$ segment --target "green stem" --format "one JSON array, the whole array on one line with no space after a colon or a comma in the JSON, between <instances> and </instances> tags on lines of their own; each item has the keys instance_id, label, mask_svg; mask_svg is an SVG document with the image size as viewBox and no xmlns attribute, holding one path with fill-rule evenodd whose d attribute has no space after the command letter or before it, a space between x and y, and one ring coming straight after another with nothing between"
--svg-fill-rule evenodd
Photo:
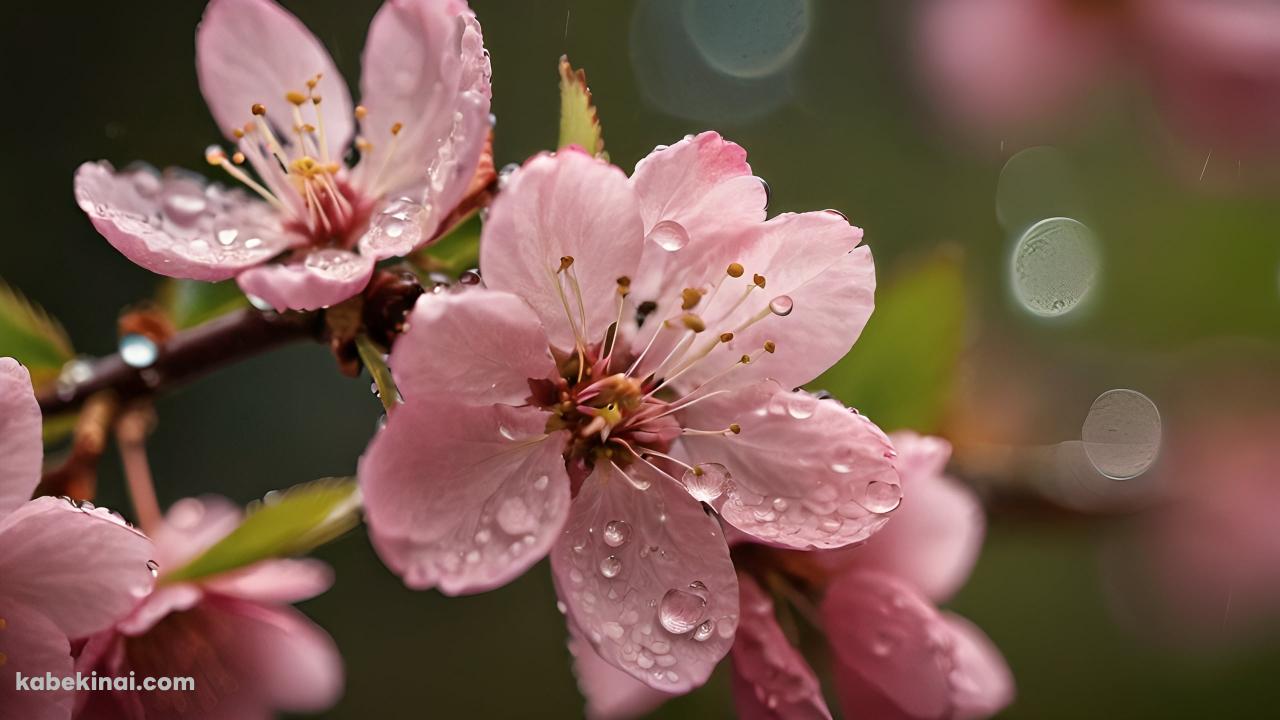
<instances>
[{"instance_id":1,"label":"green stem","mask_svg":"<svg viewBox=\"0 0 1280 720\"><path fill-rule=\"evenodd\" d=\"M378 390L379 398L388 414L399 404L399 393L389 368L383 358L382 352L366 334L359 334L355 340L356 346L360 359L368 370Z\"/></svg>"}]
</instances>

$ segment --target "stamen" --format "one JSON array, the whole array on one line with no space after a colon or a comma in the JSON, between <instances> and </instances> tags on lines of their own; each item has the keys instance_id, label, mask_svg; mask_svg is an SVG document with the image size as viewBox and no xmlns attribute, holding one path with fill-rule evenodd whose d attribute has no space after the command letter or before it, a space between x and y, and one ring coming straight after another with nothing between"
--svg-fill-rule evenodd
<instances>
[{"instance_id":1,"label":"stamen","mask_svg":"<svg viewBox=\"0 0 1280 720\"><path fill-rule=\"evenodd\" d=\"M604 374L608 376L611 366L612 356L618 344L621 331L621 321L626 302L626 298L630 293L631 278L625 276L617 278L618 309L617 317L613 326L612 337L606 337L609 347L604 359Z\"/></svg>"},{"instance_id":2,"label":"stamen","mask_svg":"<svg viewBox=\"0 0 1280 720\"><path fill-rule=\"evenodd\" d=\"M391 143L387 148L379 168L373 179L371 185L373 194L377 195L381 195L384 191L381 185L383 177L389 167L394 156L401 132L404 126L402 122L394 122L390 129L391 137Z\"/></svg>"},{"instance_id":3,"label":"stamen","mask_svg":"<svg viewBox=\"0 0 1280 720\"><path fill-rule=\"evenodd\" d=\"M743 266L739 263L735 262L729 265L727 269L727 275L733 278L739 278L744 274L745 270Z\"/></svg>"},{"instance_id":4,"label":"stamen","mask_svg":"<svg viewBox=\"0 0 1280 720\"><path fill-rule=\"evenodd\" d=\"M685 288L681 293L683 310L690 310L697 306L703 297L703 292L694 288Z\"/></svg>"},{"instance_id":5,"label":"stamen","mask_svg":"<svg viewBox=\"0 0 1280 720\"><path fill-rule=\"evenodd\" d=\"M706 325L702 318L693 313L685 313L681 319L683 325L688 329L695 333L700 333L706 330Z\"/></svg>"},{"instance_id":6,"label":"stamen","mask_svg":"<svg viewBox=\"0 0 1280 720\"><path fill-rule=\"evenodd\" d=\"M229 162L225 153L222 149L212 145L206 152L206 160L210 165L221 167L233 177L252 189L278 210L284 211L284 207L278 198L267 189L247 175L244 171ZM244 155L238 151L235 155L237 159L234 163L239 164L244 161Z\"/></svg>"},{"instance_id":7,"label":"stamen","mask_svg":"<svg viewBox=\"0 0 1280 720\"><path fill-rule=\"evenodd\" d=\"M762 289L766 288L766 278L762 275L758 274L754 274L753 279L754 285Z\"/></svg>"},{"instance_id":8,"label":"stamen","mask_svg":"<svg viewBox=\"0 0 1280 720\"><path fill-rule=\"evenodd\" d=\"M687 436L726 436L740 434L741 430L741 426L736 423L732 423L726 428L718 430L705 430L686 428L681 429L681 434Z\"/></svg>"}]
</instances>

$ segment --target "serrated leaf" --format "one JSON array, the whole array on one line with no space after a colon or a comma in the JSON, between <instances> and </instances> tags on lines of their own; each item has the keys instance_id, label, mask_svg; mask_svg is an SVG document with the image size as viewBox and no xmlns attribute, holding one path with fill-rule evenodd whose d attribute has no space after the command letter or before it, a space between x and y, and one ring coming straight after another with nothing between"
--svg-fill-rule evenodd
<instances>
[{"instance_id":1,"label":"serrated leaf","mask_svg":"<svg viewBox=\"0 0 1280 720\"><path fill-rule=\"evenodd\" d=\"M32 377L33 385L39 387L56 380L64 364L73 358L74 354L71 343L63 327L40 307L28 300L19 292L0 281L0 356L13 357L27 367Z\"/></svg>"},{"instance_id":2,"label":"serrated leaf","mask_svg":"<svg viewBox=\"0 0 1280 720\"><path fill-rule=\"evenodd\" d=\"M329 478L295 486L250 508L245 518L235 530L184 566L164 573L163 582L188 581L229 571L266 559L301 555L339 536L357 524L360 501L354 478Z\"/></svg>"},{"instance_id":3,"label":"serrated leaf","mask_svg":"<svg viewBox=\"0 0 1280 720\"><path fill-rule=\"evenodd\" d=\"M963 340L964 294L962 271L958 259L948 256L937 256L894 279L878 291L875 311L862 335L849 354L810 385L828 390L846 404L855 407L887 431L910 428L923 432L937 431L945 411Z\"/></svg>"},{"instance_id":4,"label":"serrated leaf","mask_svg":"<svg viewBox=\"0 0 1280 720\"><path fill-rule=\"evenodd\" d=\"M482 227L478 212L468 217L431 245L413 254L409 258L414 267L426 272L440 272L455 278L467 270L477 267L479 259L479 245Z\"/></svg>"},{"instance_id":5,"label":"serrated leaf","mask_svg":"<svg viewBox=\"0 0 1280 720\"><path fill-rule=\"evenodd\" d=\"M596 107L594 106L591 92L588 86L585 70L575 69L570 65L567 56L562 56L559 65L561 103L558 149L575 145L596 156L607 157L604 152L604 141Z\"/></svg>"},{"instance_id":6,"label":"serrated leaf","mask_svg":"<svg viewBox=\"0 0 1280 720\"><path fill-rule=\"evenodd\" d=\"M159 303L165 310L176 329L180 330L195 326L222 315L249 306L248 299L233 280L213 283L179 279L165 279L158 293Z\"/></svg>"}]
</instances>

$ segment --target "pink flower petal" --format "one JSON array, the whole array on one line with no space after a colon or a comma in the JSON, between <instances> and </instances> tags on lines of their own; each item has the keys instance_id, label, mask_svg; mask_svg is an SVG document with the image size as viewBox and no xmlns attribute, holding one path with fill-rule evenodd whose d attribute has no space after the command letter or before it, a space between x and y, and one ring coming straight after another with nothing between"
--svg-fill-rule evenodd
<instances>
[{"instance_id":1,"label":"pink flower petal","mask_svg":"<svg viewBox=\"0 0 1280 720\"><path fill-rule=\"evenodd\" d=\"M95 227L120 252L140 266L166 276L208 281L228 280L242 270L261 263L305 240L283 228L277 210L239 190L229 190L182 172L168 171L162 177L146 167L117 172L108 162L83 163L75 173L75 198Z\"/></svg>"},{"instance_id":2,"label":"pink flower petal","mask_svg":"<svg viewBox=\"0 0 1280 720\"><path fill-rule=\"evenodd\" d=\"M852 348L874 308L875 272L869 248L857 247L863 233L834 211L779 215L761 226L736 260L746 268L744 278L726 279L713 298L695 308L707 324L709 333L735 332L734 340L716 349L680 379L681 387L691 387L732 367L743 354L760 354L750 365L734 368L720 386L730 386L770 377L789 388L806 384L840 360ZM764 277L766 287L746 291L756 273ZM774 353L759 353L768 340L777 345ZM716 282L722 277L723 269L717 269ZM770 313L771 302L780 314Z\"/></svg>"},{"instance_id":3,"label":"pink flower petal","mask_svg":"<svg viewBox=\"0 0 1280 720\"><path fill-rule=\"evenodd\" d=\"M213 495L183 498L175 502L167 511L161 524L150 532L156 545L155 556L161 575L180 568L226 536L239 525L243 516L242 508L224 497Z\"/></svg>"},{"instance_id":4,"label":"pink flower petal","mask_svg":"<svg viewBox=\"0 0 1280 720\"><path fill-rule=\"evenodd\" d=\"M777 623L771 598L748 576L739 574L741 594L740 603L742 618L732 652L734 699L738 716L746 720L798 720L815 719L830 720L831 716L816 675L797 649L793 647Z\"/></svg>"},{"instance_id":5,"label":"pink flower petal","mask_svg":"<svg viewBox=\"0 0 1280 720\"><path fill-rule=\"evenodd\" d=\"M43 615L27 606L6 601L0 601L0 617L3 621L0 631L0 670L0 720L65 720L70 717L74 698L71 692L61 690L53 691L21 691L16 688L16 676L19 672L24 678L38 677L42 680L48 674L60 678L71 674L73 663L67 638L59 628Z\"/></svg>"},{"instance_id":6,"label":"pink flower petal","mask_svg":"<svg viewBox=\"0 0 1280 720\"><path fill-rule=\"evenodd\" d=\"M1021 125L1049 121L1071 109L1099 79L1117 49L1115 31L1119 26L1108 13L1075 8L1059 0L951 0L920 5L919 55L925 79L942 106L962 120L995 136Z\"/></svg>"},{"instance_id":7,"label":"pink flower petal","mask_svg":"<svg viewBox=\"0 0 1280 720\"><path fill-rule=\"evenodd\" d=\"M197 605L204 597L204 593L198 585L191 583L159 584L127 617L116 624L114 630L129 636L138 636L146 633L171 614L188 610Z\"/></svg>"},{"instance_id":8,"label":"pink flower petal","mask_svg":"<svg viewBox=\"0 0 1280 720\"><path fill-rule=\"evenodd\" d=\"M481 407L410 401L393 412L360 461L359 476L371 537L383 561L415 590L436 587L450 595L479 592L506 584L544 556L558 535L569 509L569 485L562 455L566 432L544 435L548 414L540 410L493 405Z\"/></svg>"},{"instance_id":9,"label":"pink flower petal","mask_svg":"<svg viewBox=\"0 0 1280 720\"><path fill-rule=\"evenodd\" d=\"M699 280L722 271L736 258L732 257L743 229L764 221L768 194L762 181L753 176L744 149L713 132L703 132L651 153L637 164L631 179L648 239L645 243L641 263L633 283L633 300L658 302L658 318L671 314L673 307L679 307L679 294L692 277ZM663 236L662 229L651 235L659 222L675 233L684 232L686 244L673 252L656 241Z\"/></svg>"},{"instance_id":10,"label":"pink flower petal","mask_svg":"<svg viewBox=\"0 0 1280 720\"><path fill-rule=\"evenodd\" d=\"M208 592L266 604L289 604L312 598L328 590L333 585L334 575L332 568L323 561L307 558L262 561L241 569L213 577L200 584Z\"/></svg>"},{"instance_id":11,"label":"pink flower petal","mask_svg":"<svg viewBox=\"0 0 1280 720\"><path fill-rule=\"evenodd\" d=\"M454 294L423 295L407 318L409 329L395 343L389 360L400 394L424 402L447 395L466 404L524 404L531 393L528 379L552 377L555 368L546 337L536 316L526 304L514 295L477 288Z\"/></svg>"},{"instance_id":12,"label":"pink flower petal","mask_svg":"<svg viewBox=\"0 0 1280 720\"><path fill-rule=\"evenodd\" d=\"M908 431L892 435L893 445L899 454L896 460L905 495L902 508L896 511L887 526L862 546L825 554L821 559L830 566L854 565L859 568L878 569L909 581L935 602L945 602L962 586L972 570L981 549L985 526L985 517L978 499L969 488L941 474L950 452L950 444L940 438L919 436Z\"/></svg>"},{"instance_id":13,"label":"pink flower petal","mask_svg":"<svg viewBox=\"0 0 1280 720\"><path fill-rule=\"evenodd\" d=\"M941 614L908 583L883 573L860 571L840 575L829 585L821 610L833 655L838 689L846 712L881 718L973 718L990 716L1013 700L1013 680L1000 654L977 628L960 618Z\"/></svg>"},{"instance_id":14,"label":"pink flower petal","mask_svg":"<svg viewBox=\"0 0 1280 720\"><path fill-rule=\"evenodd\" d=\"M1014 679L1005 659L987 636L969 620L945 611L941 617L951 633L953 644L953 667L952 676L954 716L957 720L970 720L992 716L1012 703L1015 695Z\"/></svg>"},{"instance_id":15,"label":"pink flower petal","mask_svg":"<svg viewBox=\"0 0 1280 720\"><path fill-rule=\"evenodd\" d=\"M807 393L786 391L775 382L767 380L694 404L679 414L682 426L697 429L722 429L736 422L742 430L739 434L684 436L681 442L689 464L719 463L732 475L719 496L707 498L726 522L771 544L800 549L829 549L863 541L883 526L902 497L889 439L869 420L832 400L820 400Z\"/></svg>"},{"instance_id":16,"label":"pink flower petal","mask_svg":"<svg viewBox=\"0 0 1280 720\"><path fill-rule=\"evenodd\" d=\"M374 144L366 162L379 171L378 188L371 188L372 194L395 193L425 187L433 215L432 227L458 204L474 175L489 132L490 68L479 25L466 3L458 0L392 0L385 2L372 21L363 56L362 103L369 109L361 130ZM403 123L393 145L391 127ZM404 254L413 248L402 248L393 254ZM386 166L388 151L394 152Z\"/></svg>"},{"instance_id":17,"label":"pink flower petal","mask_svg":"<svg viewBox=\"0 0 1280 720\"><path fill-rule=\"evenodd\" d=\"M43 497L28 502L0 522L0 577L4 577L0 598L38 608L72 639L81 638L103 629L128 613L139 599L151 591L154 580L148 563L155 553L151 541L105 509L81 509L62 499Z\"/></svg>"},{"instance_id":18,"label":"pink flower petal","mask_svg":"<svg viewBox=\"0 0 1280 720\"><path fill-rule=\"evenodd\" d=\"M562 349L574 347L574 336L569 317L579 324L579 311L585 314L585 340L591 344L602 342L606 329L617 317L617 278L635 274L642 246L643 230L634 195L623 172L578 150L565 150L553 155L542 154L528 161L510 180L491 207L481 241L481 269L488 288L512 292L526 301L540 318L553 344ZM570 272L556 273L564 256L575 258ZM580 294L571 284L576 276Z\"/></svg>"},{"instance_id":19,"label":"pink flower petal","mask_svg":"<svg viewBox=\"0 0 1280 720\"><path fill-rule=\"evenodd\" d=\"M342 694L344 682L341 656L331 637L301 613L289 607L272 607L254 603L219 600L204 604L207 612L222 619L223 628L236 630L225 634L222 649L228 665L235 669L245 690L266 700L270 708L286 712L318 712L331 707Z\"/></svg>"},{"instance_id":20,"label":"pink flower petal","mask_svg":"<svg viewBox=\"0 0 1280 720\"><path fill-rule=\"evenodd\" d=\"M43 455L42 432L42 416L32 388L30 376L25 367L10 357L0 357L0 520L30 499L40 478Z\"/></svg>"},{"instance_id":21,"label":"pink flower petal","mask_svg":"<svg viewBox=\"0 0 1280 720\"><path fill-rule=\"evenodd\" d=\"M314 94L323 98L320 106L330 158L340 161L353 133L352 104L345 82L322 44L297 18L270 0L214 0L208 4L196 34L196 62L200 87L216 123L228 138L234 138L232 131L252 120L251 106L264 103L270 124L286 132L277 133L282 142L288 142L291 135L287 131L294 126L293 107L284 97L290 91L306 92L306 81L321 75ZM306 122L315 122L312 105L301 107Z\"/></svg>"},{"instance_id":22,"label":"pink flower petal","mask_svg":"<svg viewBox=\"0 0 1280 720\"><path fill-rule=\"evenodd\" d=\"M608 663L593 649L581 632L570 622L569 650L573 658L573 667L578 686L586 701L585 715L590 720L627 720L644 716L674 696L654 689Z\"/></svg>"},{"instance_id":23,"label":"pink flower petal","mask_svg":"<svg viewBox=\"0 0 1280 720\"><path fill-rule=\"evenodd\" d=\"M731 646L738 619L738 587L728 549L719 527L688 494L669 480L634 465L626 471L638 482L650 484L642 491L614 470L598 468L585 482L574 500L564 532L550 554L558 594L566 605L569 618L605 661L656 689L678 694L702 685Z\"/></svg>"},{"instance_id":24,"label":"pink flower petal","mask_svg":"<svg viewBox=\"0 0 1280 720\"><path fill-rule=\"evenodd\" d=\"M313 310L337 304L361 292L368 283L374 268L374 259L352 252L333 248L311 249L303 258L280 263L263 264L245 271L238 276L238 283L243 291L266 302L279 311L290 310Z\"/></svg>"}]
</instances>

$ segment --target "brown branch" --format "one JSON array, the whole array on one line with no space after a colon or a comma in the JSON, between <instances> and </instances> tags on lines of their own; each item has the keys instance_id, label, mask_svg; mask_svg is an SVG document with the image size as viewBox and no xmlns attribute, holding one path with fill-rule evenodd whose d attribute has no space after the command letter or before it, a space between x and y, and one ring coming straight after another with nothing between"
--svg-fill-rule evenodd
<instances>
[{"instance_id":1,"label":"brown branch","mask_svg":"<svg viewBox=\"0 0 1280 720\"><path fill-rule=\"evenodd\" d=\"M320 340L324 331L322 316L319 312L277 314L244 308L177 334L160 346L156 361L147 368L135 368L125 363L118 353L92 361L89 372L84 380L44 391L38 398L41 409L46 416L73 409L83 404L87 398L107 390L113 391L116 400L125 403L135 398L161 393L183 385L222 366L260 354L275 347L305 339Z\"/></svg>"}]
</instances>

